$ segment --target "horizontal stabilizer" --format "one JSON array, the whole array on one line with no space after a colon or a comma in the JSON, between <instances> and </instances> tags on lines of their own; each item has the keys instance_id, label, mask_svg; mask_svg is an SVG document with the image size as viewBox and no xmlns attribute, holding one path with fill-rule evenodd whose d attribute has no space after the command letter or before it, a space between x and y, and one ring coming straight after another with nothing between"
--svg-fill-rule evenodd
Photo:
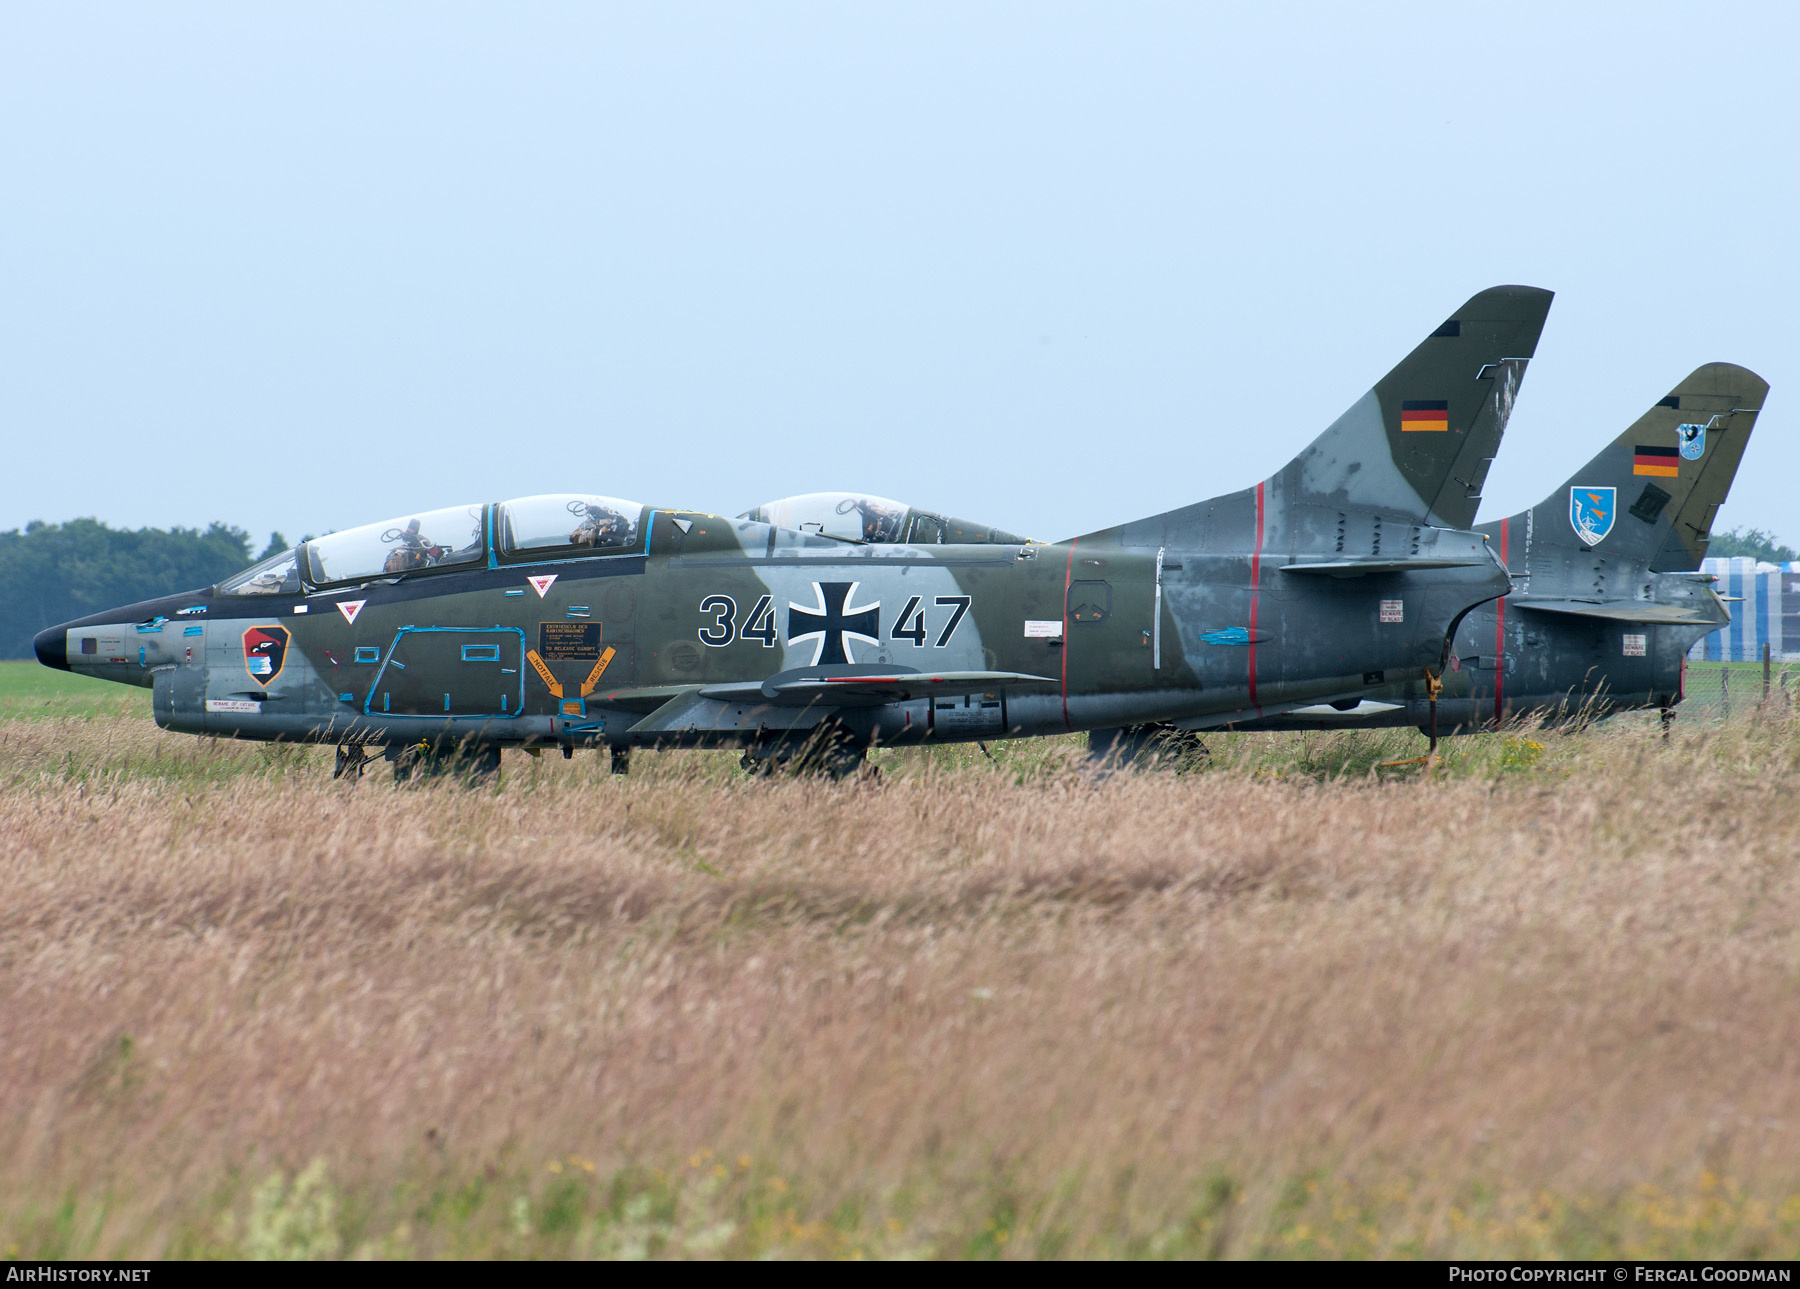
<instances>
[{"instance_id":1,"label":"horizontal stabilizer","mask_svg":"<svg viewBox=\"0 0 1800 1289\"><path fill-rule=\"evenodd\" d=\"M1015 686L1058 683L1052 678L1002 671L963 671L913 672L899 668L856 667L839 670L800 669L777 674L761 682L745 682L706 686L699 691L703 698L740 703L773 703L785 706L870 706L929 697L949 697L993 691Z\"/></svg>"},{"instance_id":2,"label":"horizontal stabilizer","mask_svg":"<svg viewBox=\"0 0 1800 1289\"><path fill-rule=\"evenodd\" d=\"M1427 557L1404 559L1358 559L1286 564L1279 567L1282 572L1332 576L1342 578L1454 568L1490 566L1493 562L1489 557L1472 555L1464 557Z\"/></svg>"},{"instance_id":3,"label":"horizontal stabilizer","mask_svg":"<svg viewBox=\"0 0 1800 1289\"><path fill-rule=\"evenodd\" d=\"M1515 597L1507 601L1512 607L1546 613L1594 618L1612 621L1658 624L1721 625L1728 619L1707 611L1705 605L1677 605L1625 599L1598 601L1551 598Z\"/></svg>"}]
</instances>

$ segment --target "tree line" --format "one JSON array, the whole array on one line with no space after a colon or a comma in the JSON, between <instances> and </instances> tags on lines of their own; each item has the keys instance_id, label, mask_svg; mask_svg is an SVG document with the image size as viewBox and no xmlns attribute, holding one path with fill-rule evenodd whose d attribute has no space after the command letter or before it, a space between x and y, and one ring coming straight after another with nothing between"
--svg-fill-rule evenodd
<instances>
[{"instance_id":1,"label":"tree line","mask_svg":"<svg viewBox=\"0 0 1800 1289\"><path fill-rule=\"evenodd\" d=\"M21 530L0 531L0 659L32 658L32 638L45 627L155 596L209 586L246 567L252 560L250 535L242 529L214 522L206 528L116 529L89 517L56 525L36 520ZM287 549L290 544L276 532L259 558Z\"/></svg>"},{"instance_id":2,"label":"tree line","mask_svg":"<svg viewBox=\"0 0 1800 1289\"><path fill-rule=\"evenodd\" d=\"M1707 552L1708 557L1724 558L1733 557L1748 557L1775 564L1800 561L1800 554L1790 547L1779 542L1775 535L1753 527L1741 530L1735 527L1722 533L1715 533L1710 540Z\"/></svg>"}]
</instances>

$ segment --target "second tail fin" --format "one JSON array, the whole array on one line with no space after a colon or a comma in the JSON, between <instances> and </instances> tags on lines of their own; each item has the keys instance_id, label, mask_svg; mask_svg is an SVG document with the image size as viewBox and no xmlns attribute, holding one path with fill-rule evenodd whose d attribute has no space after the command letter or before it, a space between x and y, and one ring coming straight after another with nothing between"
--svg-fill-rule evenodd
<instances>
[{"instance_id":1,"label":"second tail fin","mask_svg":"<svg viewBox=\"0 0 1800 1289\"><path fill-rule=\"evenodd\" d=\"M1694 571L1704 555L1713 517L1728 493L1768 389L1767 383L1745 367L1713 362L1696 369L1530 512L1530 544L1534 549L1562 545L1648 561L1652 571Z\"/></svg>"}]
</instances>

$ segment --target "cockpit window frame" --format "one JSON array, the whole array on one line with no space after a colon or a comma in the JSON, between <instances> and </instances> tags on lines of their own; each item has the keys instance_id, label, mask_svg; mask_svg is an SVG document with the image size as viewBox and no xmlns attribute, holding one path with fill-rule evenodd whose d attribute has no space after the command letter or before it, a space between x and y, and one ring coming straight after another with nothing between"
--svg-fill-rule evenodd
<instances>
[{"instance_id":1,"label":"cockpit window frame","mask_svg":"<svg viewBox=\"0 0 1800 1289\"><path fill-rule=\"evenodd\" d=\"M268 556L214 584L210 591L214 597L255 601L274 597L299 595L304 593L304 560L301 550L302 543L283 552ZM294 584L290 589L286 580L266 589L248 591L241 589L255 574L280 567L285 560L294 563Z\"/></svg>"},{"instance_id":2,"label":"cockpit window frame","mask_svg":"<svg viewBox=\"0 0 1800 1289\"><path fill-rule=\"evenodd\" d=\"M489 516L489 549L494 567L513 567L544 564L560 564L576 561L643 558L648 552L648 545L656 507L625 498L585 493L548 493L507 499L492 504ZM631 543L618 546L541 546L509 551L503 536L505 509L508 505L544 497L588 498L636 507L635 534Z\"/></svg>"},{"instance_id":3,"label":"cockpit window frame","mask_svg":"<svg viewBox=\"0 0 1800 1289\"><path fill-rule=\"evenodd\" d=\"M377 570L329 580L316 580L313 575L312 547L317 542L339 534L333 533L301 543L296 547L298 567L304 587L311 591L326 591L381 582L391 583L423 577L433 577L482 571L492 566L493 545L492 530L494 503L472 503L480 508L479 523L482 536L482 550L478 556L460 561L398 571ZM387 520L339 531L348 532L360 528L374 528L386 524L398 527L404 520ZM455 510L461 506L436 507L434 510ZM425 515L433 511L416 512Z\"/></svg>"}]
</instances>

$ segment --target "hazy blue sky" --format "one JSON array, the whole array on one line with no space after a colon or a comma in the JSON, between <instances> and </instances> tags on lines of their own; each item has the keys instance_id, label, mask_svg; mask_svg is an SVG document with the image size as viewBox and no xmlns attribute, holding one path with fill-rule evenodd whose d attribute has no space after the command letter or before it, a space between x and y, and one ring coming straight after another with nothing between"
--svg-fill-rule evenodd
<instances>
[{"instance_id":1,"label":"hazy blue sky","mask_svg":"<svg viewBox=\"0 0 1800 1289\"><path fill-rule=\"evenodd\" d=\"M1761 525L1798 541L1800 302L1800 24L1794 5L750 4L527 4L5 5L0 25L0 527L90 514L129 526L229 522L295 536L439 504L575 489L734 513L775 496L836 486L873 491L1054 539L1240 487L1275 470L1472 292L1496 282L1541 285L1559 294L1488 487L1483 519L1534 503L1694 366L1712 359L1748 364L1775 387L1722 522Z\"/></svg>"}]
</instances>

